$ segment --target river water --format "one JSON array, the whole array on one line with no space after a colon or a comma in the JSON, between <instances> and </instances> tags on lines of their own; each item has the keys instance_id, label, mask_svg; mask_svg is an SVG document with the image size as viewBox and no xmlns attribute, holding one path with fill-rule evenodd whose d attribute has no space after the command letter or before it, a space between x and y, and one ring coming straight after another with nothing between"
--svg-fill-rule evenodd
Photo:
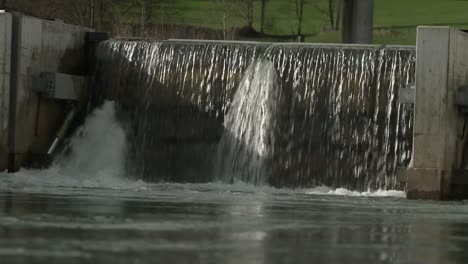
<instances>
[{"instance_id":1,"label":"river water","mask_svg":"<svg viewBox=\"0 0 468 264\"><path fill-rule=\"evenodd\" d=\"M125 173L127 138L117 118L114 102L107 102L90 115L49 169L41 170L22 170L15 174L0 174L0 263L245 263L468 263L468 205L464 202L427 202L406 200L404 192L388 190L384 191L361 192L325 187L286 189L236 182L232 184L214 183L181 183L147 182Z\"/></svg>"},{"instance_id":2,"label":"river water","mask_svg":"<svg viewBox=\"0 0 468 264\"><path fill-rule=\"evenodd\" d=\"M435 202L407 201L401 192L384 191L371 193L350 192L343 189L332 190L324 187L312 189L293 190L256 187L244 184L151 184L140 181L131 182L127 180L90 181L78 182L30 171L24 171L18 174L0 177L0 257L3 263L291 263L468 263L468 205L464 202Z\"/></svg>"}]
</instances>

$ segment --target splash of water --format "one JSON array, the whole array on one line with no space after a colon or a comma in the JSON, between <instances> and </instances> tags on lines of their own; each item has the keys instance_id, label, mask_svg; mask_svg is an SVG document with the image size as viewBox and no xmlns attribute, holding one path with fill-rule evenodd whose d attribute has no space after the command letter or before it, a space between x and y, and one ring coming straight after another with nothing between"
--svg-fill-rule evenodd
<instances>
[{"instance_id":1,"label":"splash of water","mask_svg":"<svg viewBox=\"0 0 468 264\"><path fill-rule=\"evenodd\" d=\"M204 182L211 180L212 158L215 154L218 142L221 136L223 119L231 104L232 98L245 71L255 58L258 51L254 44L237 45L226 43L162 42L144 42L108 41L100 45L99 56L99 78L98 83L105 98L114 98L127 110L130 126L127 130L129 141L129 158L132 162L129 173L135 177L153 181Z\"/></svg>"},{"instance_id":2,"label":"splash of water","mask_svg":"<svg viewBox=\"0 0 468 264\"><path fill-rule=\"evenodd\" d=\"M125 133L122 127L116 117L116 107L114 102L105 102L103 105L88 116L85 122L72 136L63 152L55 158L51 167L44 170L29 170L23 169L14 175L15 181L20 183L22 182L27 185L37 185L89 187L103 187L107 188L131 186L134 187L142 182L136 182L125 179L125 163L127 148L127 143Z\"/></svg>"},{"instance_id":3,"label":"splash of water","mask_svg":"<svg viewBox=\"0 0 468 264\"><path fill-rule=\"evenodd\" d=\"M125 154L127 149L126 142L126 137L123 129L116 117L115 102L105 102L101 107L97 109L88 117L83 126L80 127L71 138L67 150L55 159L53 166L59 170L63 174L73 177L84 177L85 174L99 178L104 177L124 177Z\"/></svg>"},{"instance_id":4,"label":"splash of water","mask_svg":"<svg viewBox=\"0 0 468 264\"><path fill-rule=\"evenodd\" d=\"M246 72L241 82L234 98L230 109L225 118L224 125L225 129L219 144L216 164L217 168L215 177L225 182L230 182L241 181L258 185L267 183L265 178L268 174L265 161L271 158L274 138L274 127L276 112L279 107L280 92L276 72L271 62L260 59Z\"/></svg>"}]
</instances>

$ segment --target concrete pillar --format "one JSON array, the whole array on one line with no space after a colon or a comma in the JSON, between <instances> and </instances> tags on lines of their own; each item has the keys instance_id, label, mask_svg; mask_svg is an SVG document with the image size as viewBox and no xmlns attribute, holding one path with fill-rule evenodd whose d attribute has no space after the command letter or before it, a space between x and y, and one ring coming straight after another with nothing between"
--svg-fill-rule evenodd
<instances>
[{"instance_id":1,"label":"concrete pillar","mask_svg":"<svg viewBox=\"0 0 468 264\"><path fill-rule=\"evenodd\" d=\"M461 167L463 148L466 136L464 134L464 116L459 110L455 103L455 93L460 86L468 84L468 69L466 63L468 59L468 34L448 27L418 27L417 38L416 92L415 99L414 133L413 142L413 159L407 175L407 198L412 199L443 199L451 197L452 174L454 170Z\"/></svg>"},{"instance_id":2,"label":"concrete pillar","mask_svg":"<svg viewBox=\"0 0 468 264\"><path fill-rule=\"evenodd\" d=\"M10 88L11 58L12 29L13 18L11 14L5 13L0 14L0 172L3 172L7 168L9 147L8 144L8 131L10 100Z\"/></svg>"},{"instance_id":3,"label":"concrete pillar","mask_svg":"<svg viewBox=\"0 0 468 264\"><path fill-rule=\"evenodd\" d=\"M56 133L63 121L67 105L59 101L45 99L39 96L34 90L38 74L42 72L57 72L65 74L85 76L88 72L85 42L86 33L93 30L62 23L6 13L0 13L0 173L7 169L12 172L16 171L19 167L33 161L34 156L45 153L53 140Z\"/></svg>"},{"instance_id":4,"label":"concrete pillar","mask_svg":"<svg viewBox=\"0 0 468 264\"><path fill-rule=\"evenodd\" d=\"M373 21L373 0L343 0L342 39L342 43L347 43L368 44L372 43Z\"/></svg>"}]
</instances>

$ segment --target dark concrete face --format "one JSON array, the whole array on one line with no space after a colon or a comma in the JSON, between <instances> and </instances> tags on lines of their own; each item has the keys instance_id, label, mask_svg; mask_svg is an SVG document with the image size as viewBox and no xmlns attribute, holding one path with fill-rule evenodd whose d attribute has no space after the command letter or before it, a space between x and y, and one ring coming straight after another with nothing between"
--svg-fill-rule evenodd
<instances>
[{"instance_id":1,"label":"dark concrete face","mask_svg":"<svg viewBox=\"0 0 468 264\"><path fill-rule=\"evenodd\" d=\"M0 178L0 250L4 263L257 263L348 263L352 264L371 263L466 263L468 256L466 251L468 211L464 203L442 203L409 201L396 198L347 197L309 195L305 191L277 190L266 188L256 189L250 186L167 184L146 185L142 188L113 190L102 187L98 189L55 187L53 182L33 185L20 181L20 176L10 179Z\"/></svg>"}]
</instances>

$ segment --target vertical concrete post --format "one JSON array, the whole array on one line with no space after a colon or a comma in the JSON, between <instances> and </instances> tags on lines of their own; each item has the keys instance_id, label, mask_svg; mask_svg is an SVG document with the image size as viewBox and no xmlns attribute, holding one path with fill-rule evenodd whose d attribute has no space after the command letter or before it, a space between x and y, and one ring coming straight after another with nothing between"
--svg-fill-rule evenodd
<instances>
[{"instance_id":1,"label":"vertical concrete post","mask_svg":"<svg viewBox=\"0 0 468 264\"><path fill-rule=\"evenodd\" d=\"M372 43L373 23L373 0L343 0L342 38L342 42L347 43L368 44Z\"/></svg>"},{"instance_id":2,"label":"vertical concrete post","mask_svg":"<svg viewBox=\"0 0 468 264\"><path fill-rule=\"evenodd\" d=\"M418 27L417 38L416 92L415 99L415 108L412 164L408 171L407 180L407 198L412 199L442 199L451 197L451 182L453 170L461 167L461 162L465 135L463 135L464 117L458 109L455 103L455 93L460 86L468 84L468 70L467 66L468 56L468 34L448 27Z\"/></svg>"},{"instance_id":3,"label":"vertical concrete post","mask_svg":"<svg viewBox=\"0 0 468 264\"><path fill-rule=\"evenodd\" d=\"M8 166L8 132L9 114L10 92L10 83L11 61L12 26L13 20L12 15L8 13L2 13L0 16L0 172L6 170Z\"/></svg>"},{"instance_id":4,"label":"vertical concrete post","mask_svg":"<svg viewBox=\"0 0 468 264\"><path fill-rule=\"evenodd\" d=\"M19 166L16 161L16 143L17 139L16 136L17 94L18 94L21 64L21 46L22 16L20 15L16 14L12 16L12 19L11 55L10 82L9 116L8 129L8 172L14 172L18 170Z\"/></svg>"}]
</instances>

